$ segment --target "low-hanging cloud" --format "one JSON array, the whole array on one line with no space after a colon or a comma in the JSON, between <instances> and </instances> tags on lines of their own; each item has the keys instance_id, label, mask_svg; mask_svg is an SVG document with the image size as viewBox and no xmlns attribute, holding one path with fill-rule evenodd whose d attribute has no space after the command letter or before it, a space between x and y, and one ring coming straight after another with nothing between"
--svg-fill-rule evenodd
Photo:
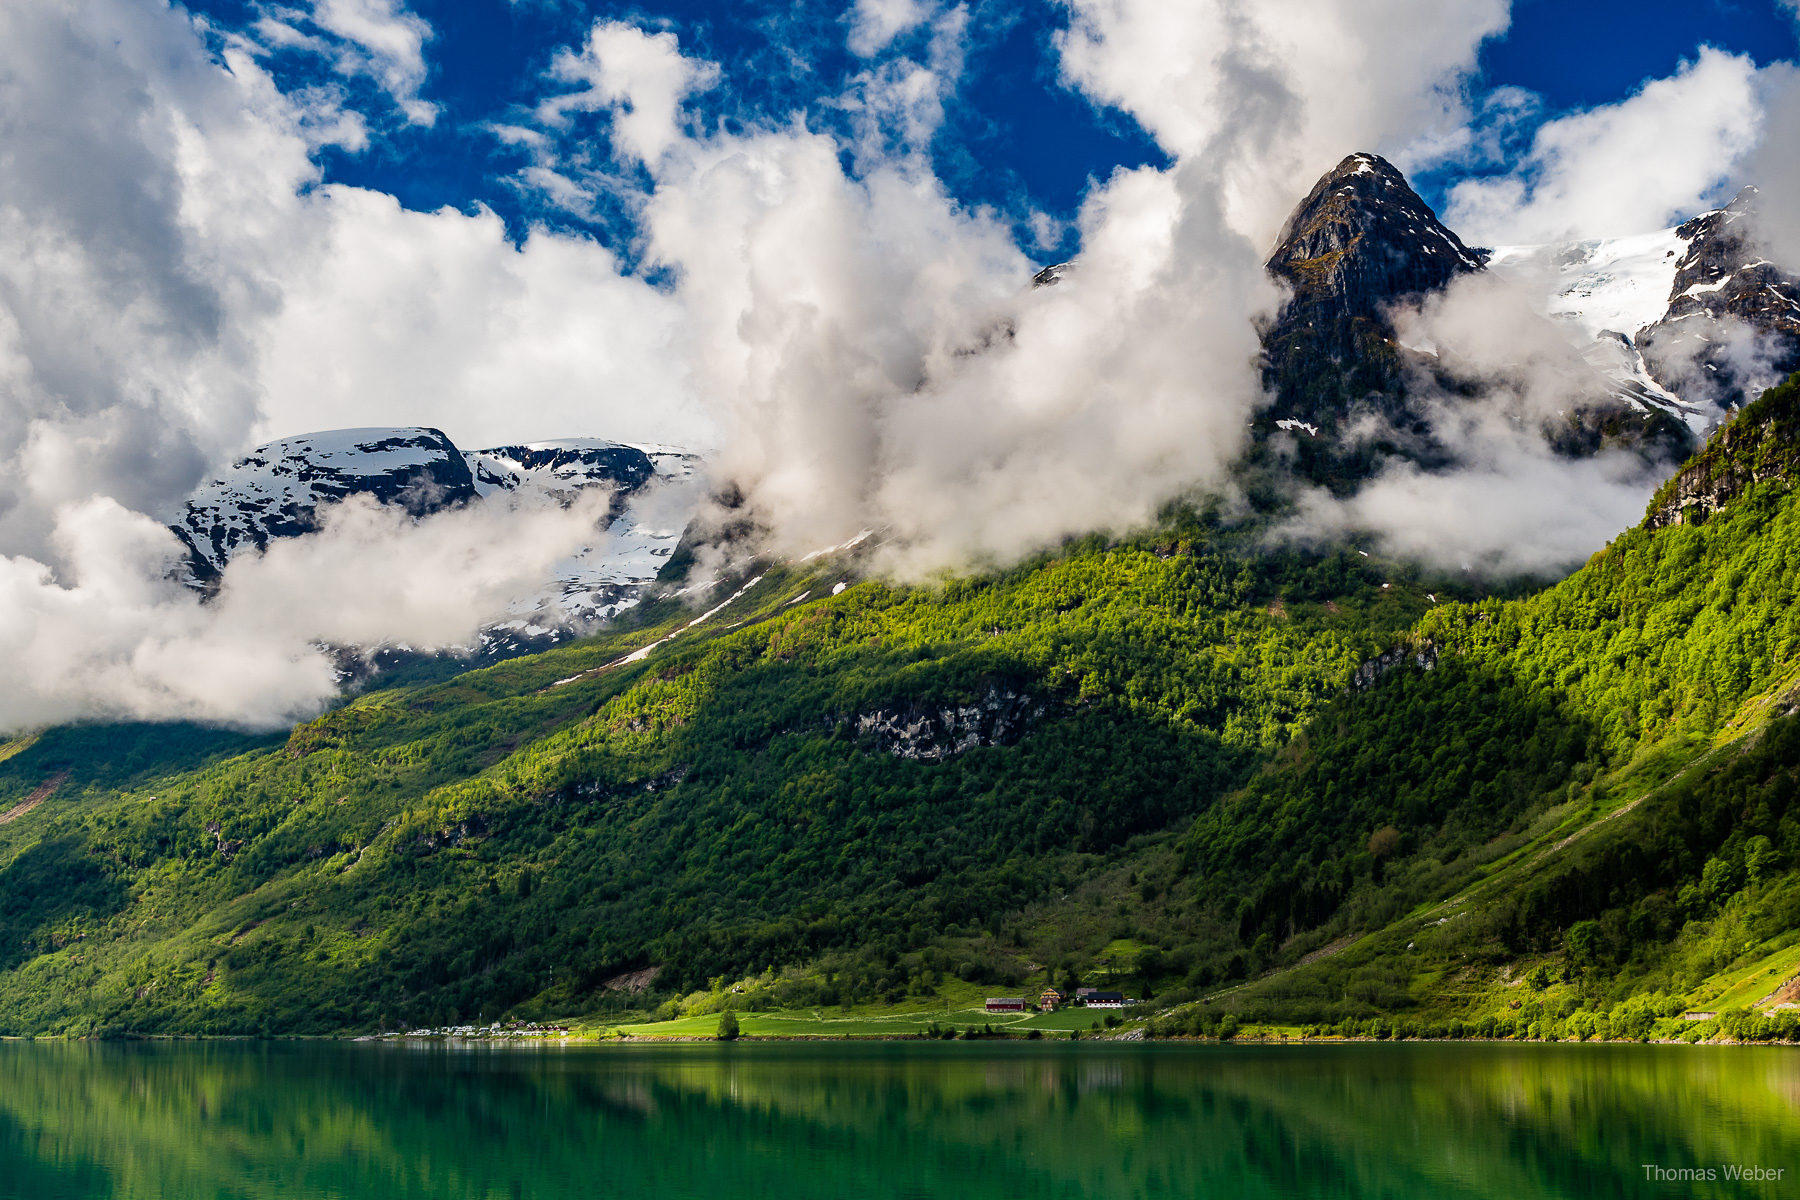
<instances>
[{"instance_id":1,"label":"low-hanging cloud","mask_svg":"<svg viewBox=\"0 0 1800 1200\"><path fill-rule=\"evenodd\" d=\"M307 537L273 542L264 553L241 555L226 568L218 596L207 603L170 578L170 566L184 550L166 526L103 497L59 507L51 537L61 569L23 556L0 558L0 653L13 671L0 702L0 730L77 719L189 719L251 728L277 725L319 711L340 688L333 647L374 648L399 642L419 650L463 647L516 596L546 582L555 563L595 535L607 498L593 490L568 507L499 501L440 513L416 522L402 510L356 496L322 511L322 529Z\"/></svg>"},{"instance_id":2,"label":"low-hanging cloud","mask_svg":"<svg viewBox=\"0 0 1800 1200\"><path fill-rule=\"evenodd\" d=\"M1392 314L1399 341L1420 355L1408 390L1427 418L1436 447L1456 465L1434 471L1397 459L1353 496L1341 499L1319 489L1302 495L1297 515L1277 532L1278 539L1317 542L1355 532L1372 535L1391 556L1485 574L1554 573L1576 565L1613 536L1641 519L1647 498L1672 465L1631 449L1615 448L1580 457L1558 452L1552 433L1580 416L1577 405L1607 404L1608 385L1507 280L1485 273L1460 276L1441 292ZM1627 411L1625 422L1644 419Z\"/></svg>"}]
</instances>

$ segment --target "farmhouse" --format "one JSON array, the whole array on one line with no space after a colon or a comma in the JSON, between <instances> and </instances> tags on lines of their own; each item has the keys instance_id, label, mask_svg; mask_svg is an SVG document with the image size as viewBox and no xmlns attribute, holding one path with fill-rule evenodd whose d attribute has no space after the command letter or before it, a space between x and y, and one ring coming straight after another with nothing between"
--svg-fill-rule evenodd
<instances>
[{"instance_id":1,"label":"farmhouse","mask_svg":"<svg viewBox=\"0 0 1800 1200\"><path fill-rule=\"evenodd\" d=\"M1108 1008L1117 1009L1135 1003L1134 999L1115 991L1092 991L1086 997L1086 1006L1096 1008Z\"/></svg>"},{"instance_id":2,"label":"farmhouse","mask_svg":"<svg viewBox=\"0 0 1800 1200\"><path fill-rule=\"evenodd\" d=\"M1065 995L1053 987L1045 990L1040 997L1039 1006L1043 1011L1054 1011L1065 1001Z\"/></svg>"}]
</instances>

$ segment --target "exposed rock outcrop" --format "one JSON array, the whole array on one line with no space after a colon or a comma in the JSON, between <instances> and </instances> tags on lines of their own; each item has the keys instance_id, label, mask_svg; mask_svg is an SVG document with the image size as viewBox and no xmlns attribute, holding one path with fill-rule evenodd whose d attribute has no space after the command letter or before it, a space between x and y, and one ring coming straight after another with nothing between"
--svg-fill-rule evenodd
<instances>
[{"instance_id":1,"label":"exposed rock outcrop","mask_svg":"<svg viewBox=\"0 0 1800 1200\"><path fill-rule=\"evenodd\" d=\"M1349 684L1350 691L1364 691L1398 668L1410 665L1424 671L1434 670L1438 663L1439 653L1436 643L1426 640L1415 644L1403 643L1359 665L1353 674Z\"/></svg>"},{"instance_id":2,"label":"exposed rock outcrop","mask_svg":"<svg viewBox=\"0 0 1800 1200\"><path fill-rule=\"evenodd\" d=\"M902 759L938 763L978 746L1006 746L1016 744L1044 710L1044 705L1016 686L993 681L973 703L915 701L878 709L855 717L855 731L859 736L870 738L877 748Z\"/></svg>"}]
</instances>

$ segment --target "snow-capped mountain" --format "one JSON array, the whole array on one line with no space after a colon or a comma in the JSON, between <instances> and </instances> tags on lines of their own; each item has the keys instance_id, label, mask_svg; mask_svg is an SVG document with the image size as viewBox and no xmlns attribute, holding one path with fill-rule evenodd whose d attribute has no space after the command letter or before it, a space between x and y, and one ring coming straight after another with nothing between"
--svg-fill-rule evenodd
<instances>
[{"instance_id":1,"label":"snow-capped mountain","mask_svg":"<svg viewBox=\"0 0 1800 1200\"><path fill-rule=\"evenodd\" d=\"M262 550L271 539L298 535L316 528L318 508L353 494L369 494L383 503L400 503L417 516L472 500L478 495L468 461L443 433L431 428L337 430L285 438L255 448L220 477L196 489L171 526L188 547L191 578L197 584L210 587L233 555L246 547Z\"/></svg>"},{"instance_id":2,"label":"snow-capped mountain","mask_svg":"<svg viewBox=\"0 0 1800 1200\"><path fill-rule=\"evenodd\" d=\"M670 557L699 502L703 490L702 459L696 454L660 444L627 444L591 439L566 439L469 453L477 491L485 497L500 492L534 492L560 499L597 484L614 488L612 519L593 541L557 565L555 582L545 590L513 602L505 620L488 633L555 640L562 632L612 617L637 603Z\"/></svg>"},{"instance_id":3,"label":"snow-capped mountain","mask_svg":"<svg viewBox=\"0 0 1800 1200\"><path fill-rule=\"evenodd\" d=\"M1800 366L1800 278L1787 274L1764 256L1754 232L1758 190L1747 186L1728 204L1669 229L1636 236L1544 245L1499 247L1491 253L1490 268L1546 298L1547 315L1564 326L1590 363L1621 385L1630 398L1678 416L1697 433L1706 431L1729 407L1740 405Z\"/></svg>"},{"instance_id":4,"label":"snow-capped mountain","mask_svg":"<svg viewBox=\"0 0 1800 1200\"><path fill-rule=\"evenodd\" d=\"M196 490L170 524L188 548L187 583L210 592L235 553L265 548L272 539L302 535L319 527L321 507L363 493L421 516L453 506L482 503L500 494L536 494L563 504L585 489L605 486L614 496L609 514L591 542L557 566L554 581L536 594L519 597L483 636L491 649L554 641L595 621L613 616L639 601L676 546L702 494L701 458L684 450L660 445L633 445L597 439L567 439L464 452L435 428L340 430L289 437L259 447Z\"/></svg>"}]
</instances>

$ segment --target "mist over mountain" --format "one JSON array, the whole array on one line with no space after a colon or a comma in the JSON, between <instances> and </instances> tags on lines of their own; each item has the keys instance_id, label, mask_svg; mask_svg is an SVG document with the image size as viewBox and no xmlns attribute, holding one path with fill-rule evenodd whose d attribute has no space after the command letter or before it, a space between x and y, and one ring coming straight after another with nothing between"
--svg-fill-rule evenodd
<instances>
[{"instance_id":1,"label":"mist over mountain","mask_svg":"<svg viewBox=\"0 0 1800 1200\"><path fill-rule=\"evenodd\" d=\"M1288 217L1265 269L1286 295L1260 332L1267 405L1257 414L1235 477L1277 511L1319 484L1351 505L1403 471L1451 481L1482 467L1503 440L1543 461L1595 459L1628 463L1640 489L1653 483L1796 352L1793 280L1760 255L1752 230L1754 188L1726 207L1660 233L1569 246L1470 248L1437 218L1397 169L1377 155L1358 152L1327 172ZM258 448L187 499L173 528L189 548L185 578L204 592L217 591L231 557L317 530L325 507L357 494L418 519L499 497L565 504L587 488L604 491L609 506L592 539L557 566L554 580L510 599L458 653L492 656L539 650L617 616L647 596L685 532L684 571L697 552L722 565L758 549L755 513L705 517L709 467L698 454L588 439L462 452L437 430L348 430L288 438ZM1034 287L1084 288L1083 266L1057 263L1036 273ZM1495 420L1503 431L1498 440L1481 425ZM724 529L734 540L709 544Z\"/></svg>"}]
</instances>

